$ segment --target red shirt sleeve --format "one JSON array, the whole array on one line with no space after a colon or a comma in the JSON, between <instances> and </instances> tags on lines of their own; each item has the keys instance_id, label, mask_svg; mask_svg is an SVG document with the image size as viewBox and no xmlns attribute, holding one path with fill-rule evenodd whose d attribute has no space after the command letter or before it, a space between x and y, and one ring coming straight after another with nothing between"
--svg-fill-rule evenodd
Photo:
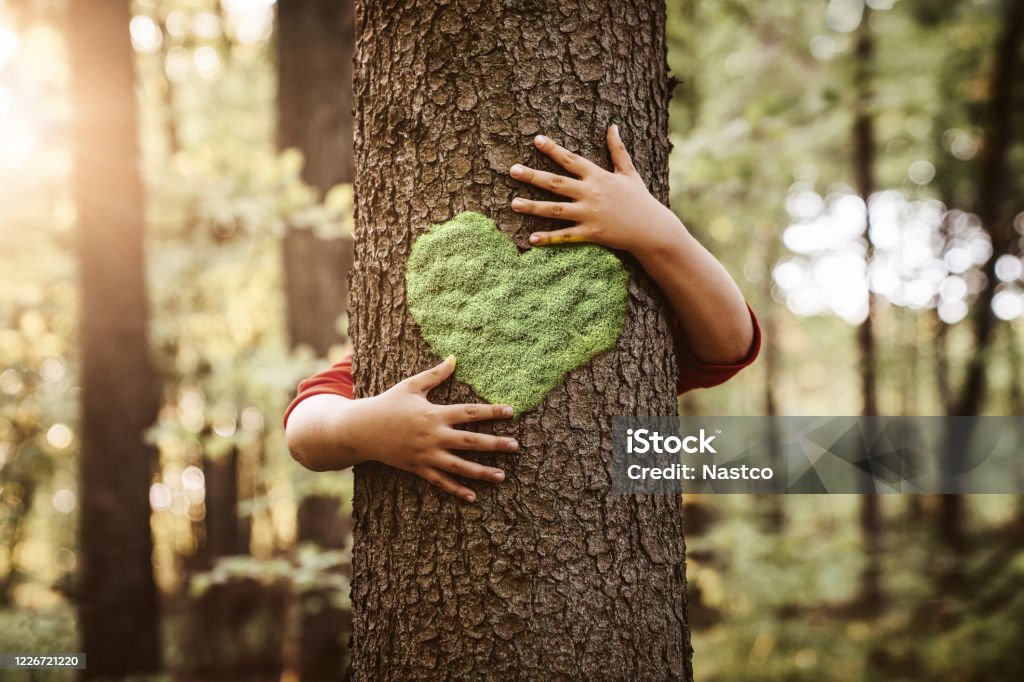
<instances>
[{"instance_id":1,"label":"red shirt sleeve","mask_svg":"<svg viewBox=\"0 0 1024 682\"><path fill-rule=\"evenodd\" d=\"M748 303L747 305L753 327L754 335L748 354L736 363L726 364L705 362L696 356L686 342L677 318L673 317L673 334L675 341L679 375L677 379L677 393L681 394L693 389L713 387L723 383L731 378L741 370L754 362L759 353L761 345L761 332L757 318Z\"/></svg>"},{"instance_id":2,"label":"red shirt sleeve","mask_svg":"<svg viewBox=\"0 0 1024 682\"><path fill-rule=\"evenodd\" d=\"M352 351L349 351L340 361L329 368L302 381L298 386L296 395L287 408L283 417L283 423L286 428L288 418L293 409L303 400L313 395L320 394L336 394L350 399L354 397L352 369Z\"/></svg>"},{"instance_id":3,"label":"red shirt sleeve","mask_svg":"<svg viewBox=\"0 0 1024 682\"><path fill-rule=\"evenodd\" d=\"M756 316L748 305L754 330L754 337L748 355L736 363L728 364L708 363L698 358L686 343L677 319L673 316L673 334L675 342L679 372L677 380L677 393L683 393L692 389L712 387L725 382L756 359L761 345L761 333ZM288 417L297 404L308 397L318 394L333 394L353 399L352 350L339 361L329 368L300 382L295 396L284 413L283 423L286 427Z\"/></svg>"}]
</instances>

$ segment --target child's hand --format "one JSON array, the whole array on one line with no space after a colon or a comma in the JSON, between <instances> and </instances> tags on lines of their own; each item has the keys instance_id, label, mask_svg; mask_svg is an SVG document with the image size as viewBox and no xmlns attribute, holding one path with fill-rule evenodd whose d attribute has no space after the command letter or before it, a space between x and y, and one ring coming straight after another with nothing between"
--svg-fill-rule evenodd
<instances>
[{"instance_id":1,"label":"child's hand","mask_svg":"<svg viewBox=\"0 0 1024 682\"><path fill-rule=\"evenodd\" d=\"M474 492L458 483L449 474L493 482L504 481L504 471L463 459L451 453L452 449L511 452L518 450L518 443L513 439L455 429L454 425L483 420L511 418L514 409L508 405L473 404L437 405L427 399L427 393L450 376L455 369L455 358L450 356L445 362L402 381L380 395L354 402L360 403L362 424L357 437L351 439L352 445L366 457L415 474L445 491L472 503L476 498Z\"/></svg>"},{"instance_id":2,"label":"child's hand","mask_svg":"<svg viewBox=\"0 0 1024 682\"><path fill-rule=\"evenodd\" d=\"M657 252L678 239L685 229L673 213L650 194L635 168L619 135L617 125L608 128L607 141L615 171L610 172L556 144L546 136L538 135L534 140L535 146L580 179L567 177L514 164L509 170L512 177L557 194L574 199L574 202L535 201L517 197L511 203L513 211L576 222L576 226L554 231L533 233L530 237L531 244L540 245L587 241L630 252L637 256Z\"/></svg>"}]
</instances>

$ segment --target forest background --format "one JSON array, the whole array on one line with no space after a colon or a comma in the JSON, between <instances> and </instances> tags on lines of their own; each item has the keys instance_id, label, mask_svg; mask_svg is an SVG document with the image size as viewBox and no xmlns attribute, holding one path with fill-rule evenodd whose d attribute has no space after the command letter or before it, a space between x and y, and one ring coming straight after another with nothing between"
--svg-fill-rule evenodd
<instances>
[{"instance_id":1,"label":"forest background","mask_svg":"<svg viewBox=\"0 0 1024 682\"><path fill-rule=\"evenodd\" d=\"M959 414L1024 415L1024 59L1021 54L1021 3L1016 0L779 0L768 3L668 0L668 60L677 83L670 116L672 208L739 281L766 331L762 360L723 387L685 394L679 408L686 414ZM351 148L310 147L299 132L303 114L319 117L316 130L343 129L352 94L309 104L308 93L342 92L337 81L289 88L283 83L330 73L345 36L346 17L324 31L283 24L274 0L136 0L130 22L145 213L147 328L159 386L159 418L148 431L156 460L147 491L162 629L159 679L305 676L326 663L311 654L334 642L341 658L348 611L350 476L305 473L288 456L279 419L299 380L339 358L346 348L344 314L327 334L309 331L325 312L289 306L317 290L342 303L351 231ZM1019 497L845 496L720 496L686 499L689 592L696 674L701 679L1020 679L1024 672L1024 503ZM68 4L59 0L6 0L0 14L0 651L78 651L80 375L83 358L76 191L72 181L76 61L68 50ZM293 258L312 249L333 265L302 284Z\"/></svg>"}]
</instances>

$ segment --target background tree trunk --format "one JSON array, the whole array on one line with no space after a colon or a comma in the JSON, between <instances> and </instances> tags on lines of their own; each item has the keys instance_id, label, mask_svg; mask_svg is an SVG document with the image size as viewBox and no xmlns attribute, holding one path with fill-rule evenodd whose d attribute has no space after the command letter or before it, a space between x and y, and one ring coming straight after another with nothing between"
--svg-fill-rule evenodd
<instances>
[{"instance_id":1,"label":"background tree trunk","mask_svg":"<svg viewBox=\"0 0 1024 682\"><path fill-rule=\"evenodd\" d=\"M876 147L873 104L874 44L870 23L871 9L865 6L856 39L854 80L855 96L853 131L854 161L857 190L865 205L865 259L869 266L874 255L874 244L870 233L871 223L868 205L875 188L875 167ZM860 500L860 526L867 560L861 576L860 597L861 606L868 612L875 612L881 607L881 550L882 518L879 495L875 494L873 481L868 483ZM857 342L860 355L862 398L862 414L866 417L879 416L877 370L878 364L874 320L877 300L869 289L867 314L857 329ZM865 427L871 429L875 426L873 420L865 420Z\"/></svg>"},{"instance_id":2,"label":"background tree trunk","mask_svg":"<svg viewBox=\"0 0 1024 682\"><path fill-rule=\"evenodd\" d=\"M238 514L239 492L238 484L240 456L237 448L232 447L229 451L215 457L207 455L202 459L206 486L205 543L204 548L205 558L209 563L219 557L241 554L248 554L250 541L248 518L240 519Z\"/></svg>"},{"instance_id":3,"label":"background tree trunk","mask_svg":"<svg viewBox=\"0 0 1024 682\"><path fill-rule=\"evenodd\" d=\"M297 147L304 156L303 180L323 194L336 185L353 181L352 68L354 36L354 12L351 0L291 0L278 4L278 146L282 149ZM289 332L293 344L307 343L322 357L332 345L345 339L334 324L347 309L348 279L353 257L351 237L324 240L306 229L289 228L283 244ZM346 659L342 637L349 628L350 612L330 605L325 592L312 591L302 594L298 677L304 682L337 679ZM325 495L311 495L299 502L298 527L300 542L312 542L326 549L344 549L347 535L336 530L350 527L350 521L342 517L339 499Z\"/></svg>"},{"instance_id":4,"label":"background tree trunk","mask_svg":"<svg viewBox=\"0 0 1024 682\"><path fill-rule=\"evenodd\" d=\"M998 283L994 266L999 257L1009 252L1014 237L1009 193L1010 179L1009 153L1013 144L1013 92L1020 70L1021 43L1024 38L1024 2L1008 2L1005 7L1001 33L995 52L983 140L979 158L977 214L991 239L993 252L984 269L986 283L973 306L973 348L962 385L953 398L949 415L954 416L971 416L980 414L986 397L990 353L997 321L991 306ZM942 495L939 522L939 536L949 548L959 553L965 546L965 511L963 498L959 495ZM946 438L946 464L954 471L958 470L965 454L952 444L969 442L969 434L960 434L962 439Z\"/></svg>"},{"instance_id":5,"label":"background tree trunk","mask_svg":"<svg viewBox=\"0 0 1024 682\"><path fill-rule=\"evenodd\" d=\"M675 414L675 361L664 300L627 257L632 273L628 322L616 347L573 373L536 408L515 422L485 424L480 429L516 437L522 446L519 455L478 455L482 462L498 457L508 476L501 486L475 485L478 503L463 504L404 472L371 463L356 468L355 513L353 676L358 680L483 676L506 679L688 679L692 678L685 596L684 545L680 496L624 496L610 492L611 416ZM438 362L420 336L405 306L404 264L416 235L464 210L482 211L524 250L529 232L552 222L512 214L508 204L516 194L538 197L543 194L508 179L507 170L517 160L551 170L555 166L531 147L532 136L542 132L608 168L605 126L618 122L638 168L657 198L667 202L667 103L670 96L664 40L664 3L655 1L542 3L466 0L449 3L357 3L356 112L356 255L352 283L351 331L355 345L356 396L376 395L405 377ZM467 387L452 381L434 393L434 401L457 402L477 399Z\"/></svg>"},{"instance_id":6,"label":"background tree trunk","mask_svg":"<svg viewBox=\"0 0 1024 682\"><path fill-rule=\"evenodd\" d=\"M301 614L301 628L299 640L299 679L305 682L325 682L339 680L343 674L348 657L344 640L351 630L351 611L332 604L332 589L306 589L299 594L299 606ZM351 520L342 514L340 498L328 495L309 495L299 505L297 532L299 542L313 543L322 548L344 549L351 531Z\"/></svg>"},{"instance_id":7,"label":"background tree trunk","mask_svg":"<svg viewBox=\"0 0 1024 682\"><path fill-rule=\"evenodd\" d=\"M152 572L149 491L154 450L143 442L143 431L156 420L160 387L149 357L143 248L144 228L143 191L139 173L133 57L128 28L131 16L129 0L98 3L75 0L69 3L68 30L69 59L73 72L73 110L77 113L74 152L81 290L81 524L83 571L81 595L82 648L89 656L86 678L109 677L155 671L160 667L157 596Z\"/></svg>"},{"instance_id":8,"label":"background tree trunk","mask_svg":"<svg viewBox=\"0 0 1024 682\"><path fill-rule=\"evenodd\" d=\"M290 0L278 4L277 28L278 44L278 148L298 148L304 156L303 180L322 194L339 183L351 183L353 178L352 86L353 10L351 0ZM348 276L352 260L352 243L350 238L321 239L307 229L289 228L283 245L286 286L288 329L293 344L308 343L320 357L326 354L331 345L344 340L335 323L346 310Z\"/></svg>"},{"instance_id":9,"label":"background tree trunk","mask_svg":"<svg viewBox=\"0 0 1024 682\"><path fill-rule=\"evenodd\" d=\"M765 415L772 418L769 429L769 439L770 457L773 467L782 465L784 456L781 435L774 419L780 414L777 390L783 373L780 348L776 336L779 326L777 320L776 304L772 297L773 279L769 268L764 273L763 288L763 308L764 312L761 316L762 332L762 362L764 370L764 403ZM763 496L767 503L767 518L769 530L776 533L782 532L786 523L785 508L785 496L776 494ZM773 234L767 240L765 246L765 263L772 264L778 262L780 255L780 244L777 236Z\"/></svg>"}]
</instances>

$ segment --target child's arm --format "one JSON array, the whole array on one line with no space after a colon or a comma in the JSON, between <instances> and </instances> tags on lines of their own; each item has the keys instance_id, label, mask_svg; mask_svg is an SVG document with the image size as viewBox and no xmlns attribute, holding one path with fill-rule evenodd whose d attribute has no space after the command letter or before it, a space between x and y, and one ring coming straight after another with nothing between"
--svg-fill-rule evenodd
<instances>
[{"instance_id":1,"label":"child's arm","mask_svg":"<svg viewBox=\"0 0 1024 682\"><path fill-rule=\"evenodd\" d=\"M448 474L500 483L504 478L503 470L468 461L450 453L452 449L511 452L519 448L514 439L454 429L456 424L512 417L512 406L481 404L437 405L427 400L427 393L450 376L454 370L456 360L452 357L439 365L402 381L380 395L369 398L353 399L331 394L311 395L297 404L287 418L286 427L287 446L294 459L313 471L340 470L372 459L418 475L430 483L469 502L476 500L474 492L458 483Z\"/></svg>"},{"instance_id":2,"label":"child's arm","mask_svg":"<svg viewBox=\"0 0 1024 682\"><path fill-rule=\"evenodd\" d=\"M610 172L556 144L545 136L536 136L534 145L579 179L532 169L519 164L510 167L511 177L575 200L571 202L535 201L515 197L511 207L518 212L577 222L573 227L549 232L538 232L530 235L531 244L539 245L584 241L630 252L661 288L675 311L689 346L696 356L705 362L726 364L737 362L750 354L755 335L751 315L737 285L719 261L692 236L673 212L652 196L634 167L616 127L608 129L607 141L615 171Z\"/></svg>"}]
</instances>

